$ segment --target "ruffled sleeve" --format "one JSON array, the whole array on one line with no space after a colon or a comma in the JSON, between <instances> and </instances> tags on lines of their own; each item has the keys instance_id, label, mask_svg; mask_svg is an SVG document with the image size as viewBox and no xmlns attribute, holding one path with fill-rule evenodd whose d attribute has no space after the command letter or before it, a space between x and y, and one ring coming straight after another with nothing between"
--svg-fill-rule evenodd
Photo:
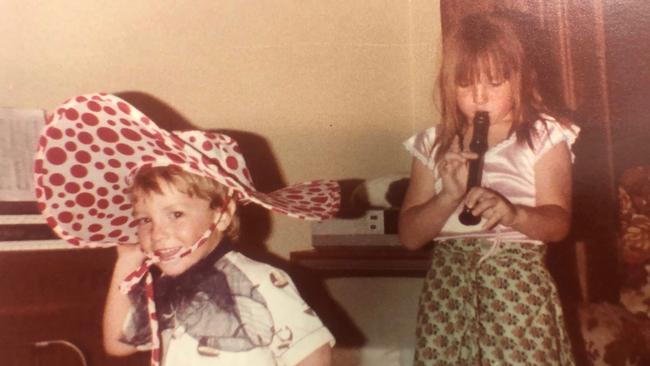
<instances>
[{"instance_id":1,"label":"ruffled sleeve","mask_svg":"<svg viewBox=\"0 0 650 366\"><path fill-rule=\"evenodd\" d=\"M436 127L432 127L422 131L406 140L403 144L407 151L409 152L431 170L434 170L435 162L434 158L436 149L434 146L436 135Z\"/></svg>"},{"instance_id":2,"label":"ruffled sleeve","mask_svg":"<svg viewBox=\"0 0 650 366\"><path fill-rule=\"evenodd\" d=\"M571 158L573 163L575 159L575 156L572 150L572 146L579 135L580 129L576 124L562 124L550 117L544 115L544 121L538 121L535 126L536 133L533 139L533 143L535 155L535 161L537 161L554 146L560 143L566 142L571 152Z\"/></svg>"}]
</instances>

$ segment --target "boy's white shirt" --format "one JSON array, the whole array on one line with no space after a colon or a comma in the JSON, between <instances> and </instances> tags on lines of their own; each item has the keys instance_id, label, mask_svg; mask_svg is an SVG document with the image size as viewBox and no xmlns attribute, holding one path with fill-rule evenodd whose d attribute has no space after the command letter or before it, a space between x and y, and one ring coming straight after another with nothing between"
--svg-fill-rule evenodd
<instances>
[{"instance_id":1,"label":"boy's white shirt","mask_svg":"<svg viewBox=\"0 0 650 366\"><path fill-rule=\"evenodd\" d=\"M222 365L291 366L296 364L326 343L333 347L335 343L333 335L322 323L300 296L293 282L285 272L262 262L255 261L237 252L231 251L218 261L227 260L246 275L263 297L270 312L277 332L269 346L253 348L247 351L237 352L219 351L216 356L204 356L197 352L198 340L179 329L168 329L162 332L162 366L217 366ZM128 316L124 324L126 328L132 316ZM139 349L144 350L148 345L142 345Z\"/></svg>"}]
</instances>

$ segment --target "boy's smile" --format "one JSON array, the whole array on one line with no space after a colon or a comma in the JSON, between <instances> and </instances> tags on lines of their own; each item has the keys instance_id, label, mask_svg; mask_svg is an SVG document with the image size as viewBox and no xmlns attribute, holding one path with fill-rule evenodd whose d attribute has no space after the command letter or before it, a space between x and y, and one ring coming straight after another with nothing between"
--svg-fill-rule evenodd
<instances>
[{"instance_id":1,"label":"boy's smile","mask_svg":"<svg viewBox=\"0 0 650 366\"><path fill-rule=\"evenodd\" d=\"M174 248L155 250L153 253L159 258L161 262L171 261L175 259L181 259L179 258L175 258L174 256L181 251L182 247L174 247Z\"/></svg>"},{"instance_id":2,"label":"boy's smile","mask_svg":"<svg viewBox=\"0 0 650 366\"><path fill-rule=\"evenodd\" d=\"M166 275L175 276L181 274L212 251L219 243L223 235L222 230L216 229L205 243L192 252L182 257L177 255L191 247L209 229L216 220L223 221L222 211L218 209L212 209L208 200L183 193L168 183L159 181L161 193L153 192L146 194L134 191L134 216L138 225L139 244L145 253L157 257L160 261L156 264Z\"/></svg>"}]
</instances>

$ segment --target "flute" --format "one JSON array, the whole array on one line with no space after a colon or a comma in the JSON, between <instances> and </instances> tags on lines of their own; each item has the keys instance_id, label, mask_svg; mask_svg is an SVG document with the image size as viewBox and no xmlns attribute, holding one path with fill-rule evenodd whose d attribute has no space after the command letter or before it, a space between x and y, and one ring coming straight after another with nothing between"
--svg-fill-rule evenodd
<instances>
[{"instance_id":1,"label":"flute","mask_svg":"<svg viewBox=\"0 0 650 366\"><path fill-rule=\"evenodd\" d=\"M484 155L487 149L487 142L489 126L489 113L484 111L480 111L475 114L473 121L473 135L469 146L471 151L478 154L478 159L470 160L469 167L468 178L466 192L472 188L481 185L483 166L483 161ZM463 210L459 215L459 221L465 225L477 225L481 220L481 216L474 216L466 205Z\"/></svg>"}]
</instances>

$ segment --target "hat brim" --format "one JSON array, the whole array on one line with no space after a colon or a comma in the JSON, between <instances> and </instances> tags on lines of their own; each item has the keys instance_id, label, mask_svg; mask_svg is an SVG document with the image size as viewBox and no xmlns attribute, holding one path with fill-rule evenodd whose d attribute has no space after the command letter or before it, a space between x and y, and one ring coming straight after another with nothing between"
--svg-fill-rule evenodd
<instances>
[{"instance_id":1,"label":"hat brim","mask_svg":"<svg viewBox=\"0 0 650 366\"><path fill-rule=\"evenodd\" d=\"M321 180L298 184L266 194L255 190L243 157L236 142L227 135L205 131L186 131L173 133L160 128L144 114L118 97L108 94L90 94L69 99L50 116L40 138L35 164L35 184L38 203L48 223L58 235L72 244L87 247L104 247L122 243L137 243L136 228L129 196L130 177L143 167L176 165L187 172L212 179L228 187L238 199L255 203L275 212L305 220L322 220L332 217L338 209L341 194L335 181Z\"/></svg>"}]
</instances>

